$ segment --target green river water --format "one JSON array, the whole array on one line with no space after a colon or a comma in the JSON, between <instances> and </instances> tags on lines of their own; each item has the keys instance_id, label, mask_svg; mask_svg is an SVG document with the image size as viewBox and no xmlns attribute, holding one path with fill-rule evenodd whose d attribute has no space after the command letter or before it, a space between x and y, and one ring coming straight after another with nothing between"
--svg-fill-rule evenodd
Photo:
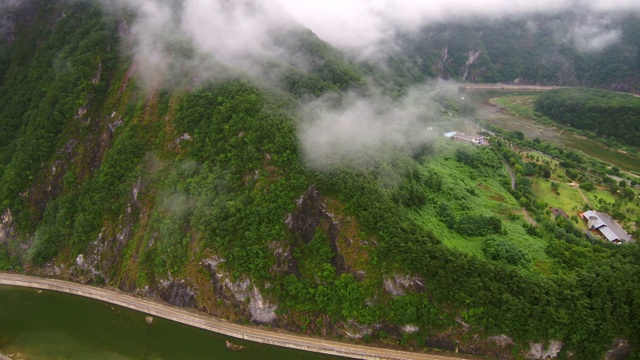
<instances>
[{"instance_id":1,"label":"green river water","mask_svg":"<svg viewBox=\"0 0 640 360\"><path fill-rule=\"evenodd\" d=\"M94 300L55 292L0 286L0 353L12 356L13 360L24 359L112 359L116 360L133 359L282 359L337 359L331 356L257 344L223 336L156 317L150 326L145 321L146 314ZM245 350L233 351L226 348L225 340L245 346Z\"/></svg>"}]
</instances>

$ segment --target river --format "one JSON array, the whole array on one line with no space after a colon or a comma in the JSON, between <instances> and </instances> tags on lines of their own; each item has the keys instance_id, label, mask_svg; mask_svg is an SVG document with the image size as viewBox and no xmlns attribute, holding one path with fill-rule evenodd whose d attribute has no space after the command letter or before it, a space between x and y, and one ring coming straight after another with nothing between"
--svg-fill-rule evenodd
<instances>
[{"instance_id":1,"label":"river","mask_svg":"<svg viewBox=\"0 0 640 360\"><path fill-rule=\"evenodd\" d=\"M578 151L624 170L640 174L640 159L636 157L613 150L595 141L581 137L554 127L523 118L510 115L487 103L489 99L515 93L528 93L523 91L513 90L497 90L467 89L462 91L466 100L471 102L479 109L477 116L481 121L510 131L522 131L527 138L538 138Z\"/></svg>"},{"instance_id":2,"label":"river","mask_svg":"<svg viewBox=\"0 0 640 360\"><path fill-rule=\"evenodd\" d=\"M0 286L0 353L13 356L14 360L21 359L175 359L308 359L337 359L337 357L246 342L159 318L155 318L150 326L145 321L146 314L94 300L61 293L14 287ZM227 349L225 341L244 346L244 350L234 351Z\"/></svg>"}]
</instances>

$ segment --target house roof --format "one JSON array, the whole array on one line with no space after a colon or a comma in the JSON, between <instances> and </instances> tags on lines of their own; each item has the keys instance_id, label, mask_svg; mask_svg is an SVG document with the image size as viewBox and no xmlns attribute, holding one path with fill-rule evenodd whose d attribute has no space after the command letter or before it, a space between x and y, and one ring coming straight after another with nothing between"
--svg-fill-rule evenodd
<instances>
[{"instance_id":1,"label":"house roof","mask_svg":"<svg viewBox=\"0 0 640 360\"><path fill-rule=\"evenodd\" d=\"M599 217L611 231L613 231L620 240L629 241L631 240L631 236L606 213L597 213Z\"/></svg>"},{"instance_id":2,"label":"house roof","mask_svg":"<svg viewBox=\"0 0 640 360\"><path fill-rule=\"evenodd\" d=\"M618 240L631 241L631 238L628 233L617 224L608 214L600 212L590 210L583 213L582 216L590 222L591 222L590 227L599 230L603 236L604 236L610 241Z\"/></svg>"},{"instance_id":3,"label":"house roof","mask_svg":"<svg viewBox=\"0 0 640 360\"><path fill-rule=\"evenodd\" d=\"M604 226L598 229L607 239L607 240L611 241L620 240L620 239L616 234L616 233L606 226Z\"/></svg>"},{"instance_id":4,"label":"house roof","mask_svg":"<svg viewBox=\"0 0 640 360\"><path fill-rule=\"evenodd\" d=\"M606 226L606 224L601 218L597 212L589 210L591 211L584 212L582 216L590 222L590 227L596 229L598 229L604 226Z\"/></svg>"}]
</instances>

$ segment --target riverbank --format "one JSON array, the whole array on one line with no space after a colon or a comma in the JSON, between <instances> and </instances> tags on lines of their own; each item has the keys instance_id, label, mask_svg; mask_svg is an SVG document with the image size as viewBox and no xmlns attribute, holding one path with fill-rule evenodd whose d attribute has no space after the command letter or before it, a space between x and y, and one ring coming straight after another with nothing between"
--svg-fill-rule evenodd
<instances>
[{"instance_id":1,"label":"riverbank","mask_svg":"<svg viewBox=\"0 0 640 360\"><path fill-rule=\"evenodd\" d=\"M338 356L365 359L412 359L443 360L460 359L461 357L415 353L344 343L282 332L273 331L254 326L242 325L231 323L184 308L180 308L165 304L106 289L59 280L27 276L9 273L0 273L0 285L24 287L62 292L103 301L128 308L148 314L225 335L249 341L295 349Z\"/></svg>"}]
</instances>

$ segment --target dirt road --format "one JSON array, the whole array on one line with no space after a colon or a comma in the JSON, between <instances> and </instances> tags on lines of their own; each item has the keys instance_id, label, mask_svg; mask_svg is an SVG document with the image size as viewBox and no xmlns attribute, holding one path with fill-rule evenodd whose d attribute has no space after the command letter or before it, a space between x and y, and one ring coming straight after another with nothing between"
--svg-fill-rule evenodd
<instances>
[{"instance_id":1,"label":"dirt road","mask_svg":"<svg viewBox=\"0 0 640 360\"><path fill-rule=\"evenodd\" d=\"M459 89L475 89L498 90L515 90L538 91L544 91L562 88L567 88L560 86L547 86L525 85L499 84L473 83L460 83L458 86Z\"/></svg>"},{"instance_id":2,"label":"dirt road","mask_svg":"<svg viewBox=\"0 0 640 360\"><path fill-rule=\"evenodd\" d=\"M363 346L280 332L271 331L252 326L248 326L231 323L190 310L156 302L111 290L59 280L27 276L0 272L0 285L18 286L62 292L95 299L114 304L149 314L221 334L254 342L314 352L353 358L372 359L409 359L442 360L461 359L458 357L415 353Z\"/></svg>"}]
</instances>

